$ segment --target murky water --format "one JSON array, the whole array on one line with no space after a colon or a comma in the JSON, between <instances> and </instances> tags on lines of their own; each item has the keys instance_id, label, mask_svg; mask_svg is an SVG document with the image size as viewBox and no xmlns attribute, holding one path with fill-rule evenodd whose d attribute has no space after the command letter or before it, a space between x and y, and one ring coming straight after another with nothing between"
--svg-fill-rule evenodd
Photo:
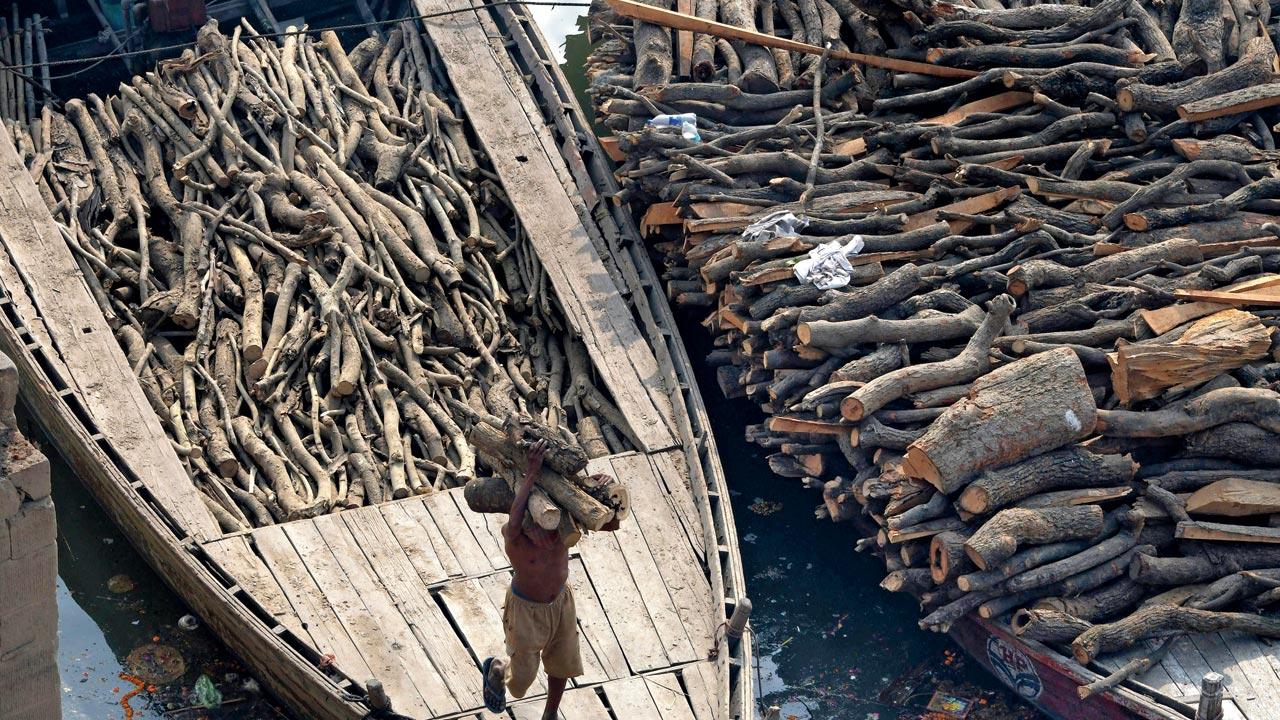
<instances>
[{"instance_id":1,"label":"murky water","mask_svg":"<svg viewBox=\"0 0 1280 720\"><path fill-rule=\"evenodd\" d=\"M946 638L917 631L915 603L877 588L884 570L877 559L853 553L854 536L850 527L815 521L812 510L821 500L815 492L770 474L759 449L743 441L743 425L760 420L758 410L746 401L723 401L709 372L698 367L732 493L748 586L754 603L759 665L755 670L764 705L780 705L783 719L879 720L922 717L933 693L939 690L974 700L978 719L1034 716ZM61 460L41 442L52 461L59 526L60 669L62 674L64 718L91 720L130 717L141 719L190 718L261 720L288 716L274 704L258 697L235 658L201 626L189 631L179 625L188 609L141 560ZM552 45L563 50L570 78L581 83L580 67L589 49L581 27L580 8L533 8ZM683 331L696 365L708 349L705 332L687 321ZM26 424L27 436L42 442L39 432Z\"/></svg>"}]
</instances>

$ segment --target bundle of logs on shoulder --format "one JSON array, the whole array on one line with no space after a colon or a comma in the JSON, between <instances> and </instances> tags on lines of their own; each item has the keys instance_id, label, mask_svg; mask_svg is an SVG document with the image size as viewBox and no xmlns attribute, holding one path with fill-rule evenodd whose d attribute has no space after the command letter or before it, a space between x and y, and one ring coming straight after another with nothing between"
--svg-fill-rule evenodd
<instances>
[{"instance_id":1,"label":"bundle of logs on shoulder","mask_svg":"<svg viewBox=\"0 0 1280 720\"><path fill-rule=\"evenodd\" d=\"M544 439L548 444L543 468L530 495L524 523L559 532L561 540L570 547L577 543L583 530L592 531L616 529L617 523L629 517L630 501L626 486L608 474L585 474L589 460L584 451L547 427L526 420L509 422L501 429L480 421L472 426L467 437L481 459L498 474L492 477L471 479L465 486L464 495L470 509L483 513L509 513L524 469L527 449L530 443Z\"/></svg>"},{"instance_id":2,"label":"bundle of logs on shoulder","mask_svg":"<svg viewBox=\"0 0 1280 720\"><path fill-rule=\"evenodd\" d=\"M734 0L697 2L697 15L750 29L888 58L973 71L960 78L867 65L692 36L693 78L678 76L680 35L597 8L593 20L612 29L589 64L598 114L616 134L620 181L667 260L667 292L676 305L702 311L716 344L709 357L725 395L757 402L768 419L747 429L748 438L771 451L769 467L823 493L817 516L872 529L857 547L884 555L887 588L919 597L925 628L944 631L967 613L1011 620L1016 633L1067 647L1082 663L1147 639L1231 628L1276 637L1280 622L1258 614L1280 596L1280 341L1273 329L1280 321L1280 175L1272 127L1280 118L1280 80L1268 2L1103 2L1053 5L882 0L774 0L742 15ZM795 278L794 267L816 246L856 236L865 244L850 260L849 284L825 291ZM743 228L769 213L786 210L809 220L798 235L744 239ZM696 113L701 138L643 124L653 113ZM1081 694L1112 686L1143 665L1138 662Z\"/></svg>"},{"instance_id":3,"label":"bundle of logs on shoulder","mask_svg":"<svg viewBox=\"0 0 1280 720\"><path fill-rule=\"evenodd\" d=\"M211 24L200 31L196 48L120 85L118 95L67 101L63 113L47 106L29 123L10 119L6 124L154 409L207 505L227 532L454 487L502 465L483 456L479 467L467 431L520 418L585 459L634 448L631 430L609 396L595 385L587 349L564 317L547 276L483 154L473 148L434 50L413 22L405 22L346 51L332 32L266 40L245 24L228 37Z\"/></svg>"}]
</instances>

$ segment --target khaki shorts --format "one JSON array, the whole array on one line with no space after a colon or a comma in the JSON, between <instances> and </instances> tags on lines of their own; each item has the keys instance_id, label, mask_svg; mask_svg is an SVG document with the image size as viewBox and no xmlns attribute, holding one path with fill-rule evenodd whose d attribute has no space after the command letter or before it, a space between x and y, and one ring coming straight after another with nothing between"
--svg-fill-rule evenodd
<instances>
[{"instance_id":1,"label":"khaki shorts","mask_svg":"<svg viewBox=\"0 0 1280 720\"><path fill-rule=\"evenodd\" d=\"M548 676L568 679L584 674L579 645L575 606L571 590L566 586L552 603L535 603L519 597L509 588L506 597L503 619L507 652L510 659L507 676L507 689L514 698L522 698L536 677L540 659Z\"/></svg>"}]
</instances>

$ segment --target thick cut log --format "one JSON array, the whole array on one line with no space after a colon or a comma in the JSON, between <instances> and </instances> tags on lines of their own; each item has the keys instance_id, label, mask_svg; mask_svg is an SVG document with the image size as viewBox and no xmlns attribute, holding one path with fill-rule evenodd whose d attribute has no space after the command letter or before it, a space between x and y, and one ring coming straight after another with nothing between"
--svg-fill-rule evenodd
<instances>
[{"instance_id":1,"label":"thick cut log","mask_svg":"<svg viewBox=\"0 0 1280 720\"><path fill-rule=\"evenodd\" d=\"M1148 438L1186 435L1231 422L1250 422L1274 432L1280 432L1280 395L1271 390L1252 388L1231 387L1213 390L1190 400L1155 411L1139 412L1116 410L1098 410L1097 430L1104 435L1118 437L1141 437Z\"/></svg>"},{"instance_id":2,"label":"thick cut log","mask_svg":"<svg viewBox=\"0 0 1280 720\"><path fill-rule=\"evenodd\" d=\"M1049 585L1089 569L1122 554L1137 544L1137 538L1131 533L1123 532L1094 545L1080 553L1048 564L1013 577L1006 581L1005 588L1011 592L1019 592Z\"/></svg>"},{"instance_id":3,"label":"thick cut log","mask_svg":"<svg viewBox=\"0 0 1280 720\"><path fill-rule=\"evenodd\" d=\"M1076 444L1033 457L1010 466L981 473L961 494L957 502L963 510L976 514L985 514L1042 492L1064 488L1103 487L1127 483L1132 479L1138 466L1129 456L1094 454Z\"/></svg>"},{"instance_id":4,"label":"thick cut log","mask_svg":"<svg viewBox=\"0 0 1280 720\"><path fill-rule=\"evenodd\" d=\"M1135 606L1148 592L1147 588L1125 577L1090 592L1073 597L1058 597L1041 599L1034 604L1032 608L1056 610L1090 622L1098 622L1116 615Z\"/></svg>"},{"instance_id":5,"label":"thick cut log","mask_svg":"<svg viewBox=\"0 0 1280 720\"><path fill-rule=\"evenodd\" d=\"M486 477L469 480L464 487L464 497L470 509L479 513L508 513L515 498L515 490L506 479L499 477ZM562 513L559 507L555 505L541 488L535 487L530 494L527 511L529 515L538 526L546 530L557 530L561 524Z\"/></svg>"},{"instance_id":6,"label":"thick cut log","mask_svg":"<svg viewBox=\"0 0 1280 720\"><path fill-rule=\"evenodd\" d=\"M1196 491L1186 500L1186 511L1191 514L1243 517L1269 514L1280 512L1280 485L1272 483L1238 478L1230 478L1215 482Z\"/></svg>"},{"instance_id":7,"label":"thick cut log","mask_svg":"<svg viewBox=\"0 0 1280 720\"><path fill-rule=\"evenodd\" d=\"M632 83L633 89L639 89L644 87L665 85L670 81L673 68L672 37L670 29L636 19L633 23L633 42L635 61ZM640 0L647 4L664 9L670 9L670 0Z\"/></svg>"},{"instance_id":8,"label":"thick cut log","mask_svg":"<svg viewBox=\"0 0 1280 720\"><path fill-rule=\"evenodd\" d=\"M561 508L569 512L577 522L590 530L598 530L615 517L614 511L589 495L575 483L549 468L544 468L536 482ZM483 422L478 422L467 432L467 440L486 463L495 468L507 472L509 482L518 478L523 469L525 461L525 450L517 446L504 432Z\"/></svg>"},{"instance_id":9,"label":"thick cut log","mask_svg":"<svg viewBox=\"0 0 1280 720\"><path fill-rule=\"evenodd\" d=\"M991 345L1004 328L1013 309L1013 299L1007 296L999 296L991 301L987 315L962 352L950 360L906 367L876 378L841 401L841 414L846 419L856 421L879 410L892 401L915 392L965 383L982 375L990 366L988 354Z\"/></svg>"},{"instance_id":10,"label":"thick cut log","mask_svg":"<svg viewBox=\"0 0 1280 720\"><path fill-rule=\"evenodd\" d=\"M889 308L916 294L925 287L925 282L921 275L919 267L909 263L869 285L845 291L828 291L822 298L823 305L801 308L795 314L795 319L804 322L819 320L833 321L858 319Z\"/></svg>"},{"instance_id":11,"label":"thick cut log","mask_svg":"<svg viewBox=\"0 0 1280 720\"><path fill-rule=\"evenodd\" d=\"M1250 423L1228 423L1206 430L1195 433L1187 437L1185 447L1186 454L1192 456L1227 459L1246 465L1272 467L1280 466L1280 438L1277 434Z\"/></svg>"},{"instance_id":12,"label":"thick cut log","mask_svg":"<svg viewBox=\"0 0 1280 720\"><path fill-rule=\"evenodd\" d=\"M931 576L934 582L940 585L972 570L973 566L964 550L964 543L969 535L962 531L948 531L933 536L930 544L929 557Z\"/></svg>"},{"instance_id":13,"label":"thick cut log","mask_svg":"<svg viewBox=\"0 0 1280 720\"><path fill-rule=\"evenodd\" d=\"M1135 559L1130 568L1130 577L1137 582L1150 586L1174 586L1191 585L1215 580L1222 577L1231 567L1247 570L1280 567L1280 548L1269 544L1233 544L1210 547L1211 554L1198 554L1193 556L1169 557L1142 556Z\"/></svg>"},{"instance_id":14,"label":"thick cut log","mask_svg":"<svg viewBox=\"0 0 1280 720\"><path fill-rule=\"evenodd\" d=\"M908 568L890 572L881 583L881 587L890 592L906 592L917 596L933 587L930 571L926 568Z\"/></svg>"},{"instance_id":15,"label":"thick cut log","mask_svg":"<svg viewBox=\"0 0 1280 720\"><path fill-rule=\"evenodd\" d=\"M1280 105L1280 83L1270 83L1245 88L1198 100L1177 105L1177 111L1180 118L1192 122L1197 122L1242 113L1252 112L1261 109Z\"/></svg>"},{"instance_id":16,"label":"thick cut log","mask_svg":"<svg viewBox=\"0 0 1280 720\"><path fill-rule=\"evenodd\" d=\"M517 419L513 417L507 423L505 429L508 435L515 443L531 443L541 440L548 444L544 458L545 465L556 472L567 477L575 476L586 468L589 458L583 449L575 443L568 443L560 432L526 417Z\"/></svg>"},{"instance_id":17,"label":"thick cut log","mask_svg":"<svg viewBox=\"0 0 1280 720\"><path fill-rule=\"evenodd\" d=\"M1172 116L1176 114L1178 106L1249 87L1268 84L1276 79L1273 69L1277 51L1268 37L1260 37L1250 40L1237 62L1226 68L1192 80L1164 85L1148 84L1136 79L1123 79L1117 82L1116 98L1119 108L1126 112L1145 112L1153 115Z\"/></svg>"},{"instance_id":18,"label":"thick cut log","mask_svg":"<svg viewBox=\"0 0 1280 720\"><path fill-rule=\"evenodd\" d=\"M1232 309L1222 311L1193 323L1184 332L1174 331L1151 341L1121 345L1107 357L1112 366L1112 383L1117 397L1124 404L1151 399L1170 389L1175 391L1193 386L1267 355L1270 348L1272 332L1254 314Z\"/></svg>"},{"instance_id":19,"label":"thick cut log","mask_svg":"<svg viewBox=\"0 0 1280 720\"><path fill-rule=\"evenodd\" d=\"M1104 257L1079 267L1069 267L1047 260L1032 260L1010 269L1007 290L1015 296L1021 296L1034 289L1072 285L1082 286L1088 283L1099 283L1126 276L1143 269L1153 267L1163 261L1179 263L1195 263L1203 260L1203 254L1198 243L1192 240L1176 239L1129 250Z\"/></svg>"},{"instance_id":20,"label":"thick cut log","mask_svg":"<svg viewBox=\"0 0 1280 720\"><path fill-rule=\"evenodd\" d=\"M973 474L988 468L1012 464L1026 458L1079 440L1091 434L1095 426L1096 406L1083 368L1074 352L1067 348L1060 348L1017 361L976 379L968 396L954 405L929 426L925 434L909 446L903 464L903 470L908 476L925 479L947 495L960 488Z\"/></svg>"},{"instance_id":21,"label":"thick cut log","mask_svg":"<svg viewBox=\"0 0 1280 720\"><path fill-rule=\"evenodd\" d=\"M1056 610L1044 608L1020 609L1014 613L1010 622L1011 628L1016 636L1031 640L1048 643L1062 644L1071 642L1082 633L1093 626L1090 622Z\"/></svg>"},{"instance_id":22,"label":"thick cut log","mask_svg":"<svg viewBox=\"0 0 1280 720\"><path fill-rule=\"evenodd\" d=\"M1219 632L1229 630L1270 638L1280 637L1280 619L1248 613L1206 611L1192 608L1158 604L1143 607L1127 617L1112 623L1097 625L1083 632L1072 644L1073 655L1081 664L1086 664L1103 655L1127 648L1144 639L1175 634Z\"/></svg>"},{"instance_id":23,"label":"thick cut log","mask_svg":"<svg viewBox=\"0 0 1280 720\"><path fill-rule=\"evenodd\" d=\"M742 73L736 84L748 92L761 94L779 91L776 65L769 50L761 46L740 41L731 42L741 61ZM757 31L755 19L755 2L751 0L719 0L720 14L725 23L752 31Z\"/></svg>"},{"instance_id":24,"label":"thick cut log","mask_svg":"<svg viewBox=\"0 0 1280 720\"><path fill-rule=\"evenodd\" d=\"M1074 507L1031 510L1014 508L1001 511L985 523L965 543L966 552L977 567L983 570L993 568L1012 557L1022 545L1044 544L1070 540L1096 538L1103 530L1104 514L1098 506L1078 506Z\"/></svg>"},{"instance_id":25,"label":"thick cut log","mask_svg":"<svg viewBox=\"0 0 1280 720\"><path fill-rule=\"evenodd\" d=\"M834 322L822 321L802 322L797 325L797 336L801 343L811 346L831 350L837 350L861 343L884 343L895 342L918 343L936 343L947 340L970 337L984 318L984 313L980 307L974 306L960 313L950 314L938 314L903 320L888 320L873 316L853 320Z\"/></svg>"}]
</instances>

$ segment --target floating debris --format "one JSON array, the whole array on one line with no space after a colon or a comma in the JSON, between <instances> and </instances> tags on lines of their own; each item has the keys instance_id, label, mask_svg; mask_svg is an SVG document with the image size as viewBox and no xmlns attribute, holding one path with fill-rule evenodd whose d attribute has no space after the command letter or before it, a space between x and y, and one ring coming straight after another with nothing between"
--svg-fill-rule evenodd
<instances>
[{"instance_id":1,"label":"floating debris","mask_svg":"<svg viewBox=\"0 0 1280 720\"><path fill-rule=\"evenodd\" d=\"M131 592L136 589L136 584L132 578L124 574L117 574L108 579L107 583L107 587L110 592L117 594L125 594Z\"/></svg>"},{"instance_id":2,"label":"floating debris","mask_svg":"<svg viewBox=\"0 0 1280 720\"><path fill-rule=\"evenodd\" d=\"M178 619L177 626L186 631L194 631L200 627L200 623L198 618L191 614L187 614Z\"/></svg>"},{"instance_id":3,"label":"floating debris","mask_svg":"<svg viewBox=\"0 0 1280 720\"><path fill-rule=\"evenodd\" d=\"M762 498L756 498L754 502L748 507L751 511L759 515L764 516L772 515L782 509L782 503L776 501L766 500Z\"/></svg>"},{"instance_id":4,"label":"floating debris","mask_svg":"<svg viewBox=\"0 0 1280 720\"><path fill-rule=\"evenodd\" d=\"M126 657L126 664L133 674L148 683L160 685L173 682L186 673L186 663L180 652L172 646L153 643L147 643L136 648Z\"/></svg>"}]
</instances>

